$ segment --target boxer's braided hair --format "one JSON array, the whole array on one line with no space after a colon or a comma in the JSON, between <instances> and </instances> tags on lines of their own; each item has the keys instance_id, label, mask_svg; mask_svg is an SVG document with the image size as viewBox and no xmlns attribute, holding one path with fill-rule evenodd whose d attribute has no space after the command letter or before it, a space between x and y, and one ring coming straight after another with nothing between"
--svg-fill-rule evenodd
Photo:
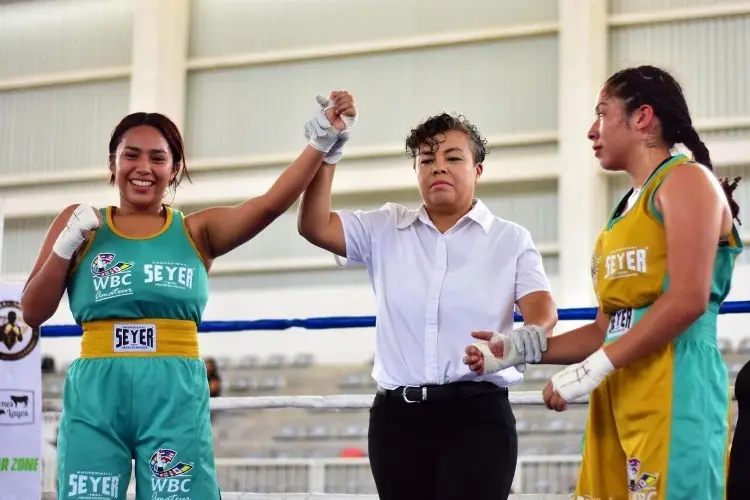
<instances>
[{"instance_id":1,"label":"boxer's braided hair","mask_svg":"<svg viewBox=\"0 0 750 500\"><path fill-rule=\"evenodd\" d=\"M625 111L628 115L644 104L652 107L656 116L660 118L662 139L670 149L680 142L692 152L694 160L713 171L713 167L708 149L693 126L687 103L680 85L673 76L663 69L647 65L620 70L611 76L605 83L605 93L609 96L619 98L623 103ZM719 179L730 205L732 217L739 222L739 206L734 199L733 194L741 178L736 177L730 181L727 177Z\"/></svg>"}]
</instances>

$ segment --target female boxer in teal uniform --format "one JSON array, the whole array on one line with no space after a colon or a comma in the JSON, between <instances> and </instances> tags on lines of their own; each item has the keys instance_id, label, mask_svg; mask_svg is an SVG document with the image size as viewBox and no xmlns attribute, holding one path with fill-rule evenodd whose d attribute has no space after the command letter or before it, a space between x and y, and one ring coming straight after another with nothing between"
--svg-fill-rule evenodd
<instances>
[{"instance_id":1,"label":"female boxer in teal uniform","mask_svg":"<svg viewBox=\"0 0 750 500\"><path fill-rule=\"evenodd\" d=\"M182 139L176 126L161 114L134 113L124 118L114 130L109 146L111 181L120 191L120 206L97 209L85 204L69 206L52 223L25 288L22 301L24 321L35 328L52 316L67 288L72 315L83 330L81 356L70 366L65 384L58 442L58 500L125 499L131 475L131 459L135 459L136 499L218 500L220 496L215 473L206 369L199 356L197 332L208 297L208 271L214 259L247 242L288 209L301 194L324 161L337 161L357 115L352 98L346 93L334 93L331 107L319 110L307 126L310 143L265 194L233 207L215 207L187 216L162 204L166 191L177 186L186 172Z\"/></svg>"}]
</instances>

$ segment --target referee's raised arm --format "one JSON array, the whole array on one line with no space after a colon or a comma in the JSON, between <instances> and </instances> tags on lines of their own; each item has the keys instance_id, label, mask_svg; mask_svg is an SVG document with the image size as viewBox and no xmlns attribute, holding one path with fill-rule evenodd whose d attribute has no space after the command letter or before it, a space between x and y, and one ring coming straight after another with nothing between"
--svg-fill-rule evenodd
<instances>
[{"instance_id":1,"label":"referee's raised arm","mask_svg":"<svg viewBox=\"0 0 750 500\"><path fill-rule=\"evenodd\" d=\"M463 497L478 500L500 500L508 498L516 467L517 445L515 419L508 400L508 387L522 382L522 374L513 367L487 375L478 374L461 362L465 347L473 341L472 331L513 332L515 303L537 324L518 334L528 340L530 357L542 349L541 341L557 320L540 256L525 228L495 216L475 195L475 187L482 174L487 144L476 128L462 116L440 114L426 120L410 131L406 142L423 204L415 208L387 202L378 210L365 211L353 209L331 212L330 202L333 167L323 166L304 195L299 214L299 232L310 242L335 254L342 265L355 264L365 266L377 297L375 362L372 374L378 385L370 413L368 444L373 475L380 500L451 500Z\"/></svg>"},{"instance_id":2,"label":"referee's raised arm","mask_svg":"<svg viewBox=\"0 0 750 500\"><path fill-rule=\"evenodd\" d=\"M331 252L340 257L346 257L346 246L342 224L338 215L331 211L331 193L335 166L342 159L344 146L350 137L347 130L340 135L339 140L326 155L319 170L303 194L298 211L298 233L314 245ZM355 120L357 116L356 104L352 95L345 91L337 91L332 93L329 100L326 104L325 114L331 126L341 128L345 126L347 121ZM308 134L315 127L307 126Z\"/></svg>"}]
</instances>

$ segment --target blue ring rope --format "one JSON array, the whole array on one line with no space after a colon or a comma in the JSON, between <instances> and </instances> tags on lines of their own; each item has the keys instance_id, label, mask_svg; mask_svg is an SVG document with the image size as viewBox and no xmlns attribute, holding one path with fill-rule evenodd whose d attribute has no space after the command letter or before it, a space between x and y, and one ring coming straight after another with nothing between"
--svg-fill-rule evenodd
<instances>
[{"instance_id":1,"label":"blue ring rope","mask_svg":"<svg viewBox=\"0 0 750 500\"><path fill-rule=\"evenodd\" d=\"M292 328L302 328L312 330L355 328L366 328L375 326L375 316L333 316L302 319L270 319L227 321L204 321L199 327L199 333L220 333L264 330L269 331L277 331ZM41 335L46 338L59 337L75 337L83 335L79 325L50 325L41 327ZM593 320L597 312L597 308L571 308L558 310L559 320L572 321ZM736 301L723 303L719 314L731 314L750 313L750 300L746 301ZM520 314L515 313L515 321L519 322L523 319Z\"/></svg>"}]
</instances>

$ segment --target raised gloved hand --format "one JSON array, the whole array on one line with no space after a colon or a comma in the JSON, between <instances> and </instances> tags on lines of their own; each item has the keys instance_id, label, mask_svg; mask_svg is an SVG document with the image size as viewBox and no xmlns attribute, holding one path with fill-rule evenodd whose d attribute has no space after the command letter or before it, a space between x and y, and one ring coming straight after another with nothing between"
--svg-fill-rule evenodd
<instances>
[{"instance_id":1,"label":"raised gloved hand","mask_svg":"<svg viewBox=\"0 0 750 500\"><path fill-rule=\"evenodd\" d=\"M85 204L81 204L76 208L62 231L56 240L53 246L53 252L65 260L70 260L76 251L91 233L101 226L102 220L99 211L91 205Z\"/></svg>"},{"instance_id":2,"label":"raised gloved hand","mask_svg":"<svg viewBox=\"0 0 750 500\"><path fill-rule=\"evenodd\" d=\"M308 140L310 145L319 151L326 153L325 162L331 164L337 164L343 155L343 148L345 144L351 137L351 131L357 120L357 112L353 97L346 91L334 91L328 98L318 95L316 99L320 107L312 119L305 124L305 136Z\"/></svg>"},{"instance_id":3,"label":"raised gloved hand","mask_svg":"<svg viewBox=\"0 0 750 500\"><path fill-rule=\"evenodd\" d=\"M543 398L548 408L562 411L566 409L569 402L587 395L600 385L609 373L613 371L614 367L602 347L580 363L574 364L567 367L554 375L543 391Z\"/></svg>"},{"instance_id":4,"label":"raised gloved hand","mask_svg":"<svg viewBox=\"0 0 750 500\"><path fill-rule=\"evenodd\" d=\"M490 374L514 366L520 371L524 372L526 363L540 363L542 355L547 349L547 333L545 329L534 325L524 325L506 334L482 331L478 332L472 332L473 337L480 340L467 347L465 351L464 363L468 365L472 371L482 374Z\"/></svg>"}]
</instances>

